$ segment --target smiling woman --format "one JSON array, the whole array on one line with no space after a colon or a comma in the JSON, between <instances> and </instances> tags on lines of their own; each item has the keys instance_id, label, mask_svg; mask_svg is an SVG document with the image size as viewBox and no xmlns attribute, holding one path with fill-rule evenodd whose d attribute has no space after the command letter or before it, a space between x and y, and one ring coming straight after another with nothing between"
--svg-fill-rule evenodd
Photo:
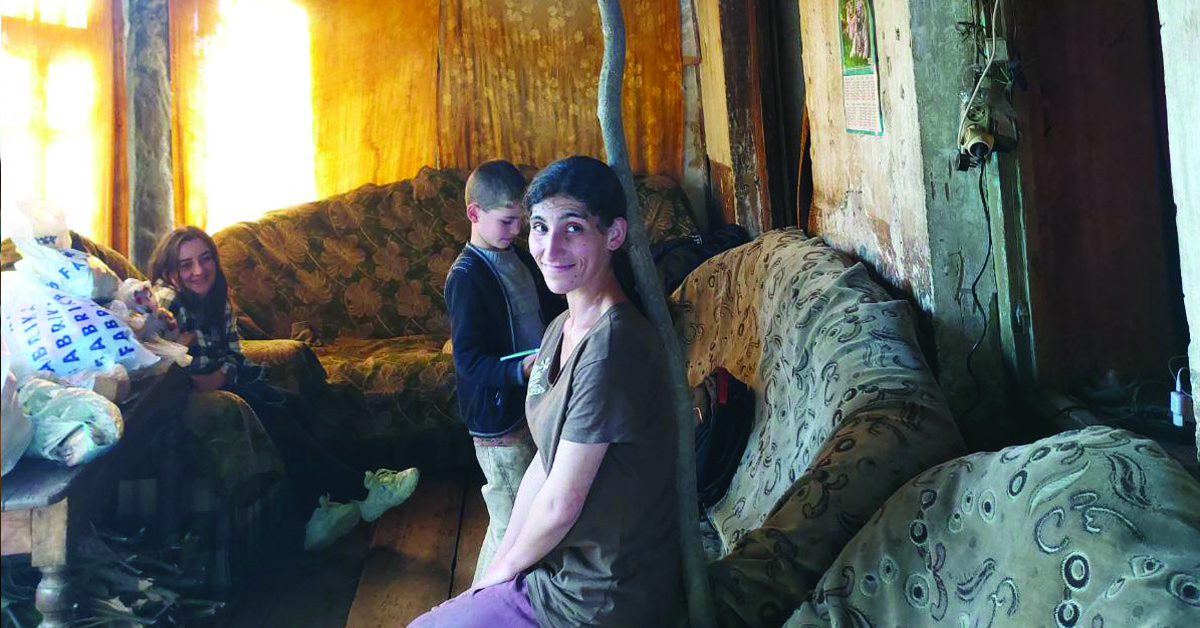
<instances>
[{"instance_id":1,"label":"smiling woman","mask_svg":"<svg viewBox=\"0 0 1200 628\"><path fill-rule=\"evenodd\" d=\"M604 272L611 272L611 255L624 241L626 226L624 218L603 226L599 218L589 214L587 207L583 202L567 196L555 196L541 202L533 208L531 220L530 249L551 290L558 294L568 294L604 282Z\"/></svg>"},{"instance_id":2,"label":"smiling woman","mask_svg":"<svg viewBox=\"0 0 1200 628\"><path fill-rule=\"evenodd\" d=\"M297 394L267 384L264 367L245 359L224 273L215 243L202 229L188 225L165 235L152 256L150 275L157 300L175 316L180 334L176 342L187 345L192 361L186 368L195 394L223 391L241 397L251 408L282 458L298 498L294 505L303 513L319 502L305 530L305 548L323 548L355 525L360 517L371 522L386 510L408 498L418 478L415 468L398 474L384 469L367 473L364 482L362 470L352 468L326 451L309 431L308 409ZM330 502L330 495L339 500L354 500L353 505Z\"/></svg>"},{"instance_id":3,"label":"smiling woman","mask_svg":"<svg viewBox=\"0 0 1200 628\"><path fill-rule=\"evenodd\" d=\"M202 241L195 239L184 242L179 248L179 257L175 273L176 281L201 298L205 297L212 288L216 278L216 263L211 249Z\"/></svg>"},{"instance_id":4,"label":"smiling woman","mask_svg":"<svg viewBox=\"0 0 1200 628\"><path fill-rule=\"evenodd\" d=\"M631 302L614 269L626 236L625 199L621 184L609 166L591 157L572 157L552 163L534 177L523 202L531 211L530 249L552 292L566 295L570 309L547 327L528 377L525 415L538 452L523 475L506 531L485 573L476 575L472 590L418 618L411 626L574 626L589 625L664 626L677 616L679 565L674 478L675 448L664 357L655 329Z\"/></svg>"}]
</instances>

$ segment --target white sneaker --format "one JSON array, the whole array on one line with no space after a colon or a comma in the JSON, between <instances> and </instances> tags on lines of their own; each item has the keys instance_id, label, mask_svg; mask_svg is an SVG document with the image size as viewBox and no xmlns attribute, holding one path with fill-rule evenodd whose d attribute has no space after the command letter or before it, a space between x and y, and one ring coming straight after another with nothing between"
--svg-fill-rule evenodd
<instances>
[{"instance_id":1,"label":"white sneaker","mask_svg":"<svg viewBox=\"0 0 1200 628\"><path fill-rule=\"evenodd\" d=\"M372 472L366 472L364 481L364 485L369 491L366 499L358 503L362 518L368 522L373 522L389 509L402 503L409 498L415 489L419 479L419 471L415 467L400 471L382 469Z\"/></svg>"},{"instance_id":2,"label":"white sneaker","mask_svg":"<svg viewBox=\"0 0 1200 628\"><path fill-rule=\"evenodd\" d=\"M306 551L313 551L327 547L353 529L362 519L358 503L353 501L347 504L330 501L329 496L321 496L319 500L319 506L314 511L306 525L305 532L304 547Z\"/></svg>"}]
</instances>

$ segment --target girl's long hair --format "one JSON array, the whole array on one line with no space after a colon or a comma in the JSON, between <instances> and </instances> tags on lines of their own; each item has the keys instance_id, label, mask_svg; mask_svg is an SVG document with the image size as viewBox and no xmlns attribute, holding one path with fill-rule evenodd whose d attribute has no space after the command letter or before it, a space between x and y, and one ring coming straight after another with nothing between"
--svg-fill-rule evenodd
<instances>
[{"instance_id":1,"label":"girl's long hair","mask_svg":"<svg viewBox=\"0 0 1200 628\"><path fill-rule=\"evenodd\" d=\"M627 199L619 179L613 170L603 162L591 157L577 155L555 161L537 173L527 189L523 201L526 211L531 211L533 206L549 198L561 196L573 199L583 204L589 213L597 217L600 227L607 230L616 218L626 218ZM624 293L644 316L645 311L640 294L637 289L631 262L627 249L624 245L612 254L612 269Z\"/></svg>"},{"instance_id":2,"label":"girl's long hair","mask_svg":"<svg viewBox=\"0 0 1200 628\"><path fill-rule=\"evenodd\" d=\"M216 245L210 236L200 228L193 226L186 226L175 229L160 241L151 258L150 265L150 280L153 284L160 281L175 288L182 305L190 309L202 311L204 319L208 321L220 320L224 317L228 298L228 286ZM183 244L191 240L201 240L209 249L213 258L216 275L213 286L205 297L200 297L178 283L175 279L178 275L179 251Z\"/></svg>"}]
</instances>

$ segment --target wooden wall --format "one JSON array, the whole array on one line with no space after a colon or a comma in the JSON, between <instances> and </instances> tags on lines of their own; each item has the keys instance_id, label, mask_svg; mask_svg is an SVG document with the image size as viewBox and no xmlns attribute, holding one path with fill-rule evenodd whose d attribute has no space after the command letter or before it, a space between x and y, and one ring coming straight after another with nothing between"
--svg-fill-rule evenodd
<instances>
[{"instance_id":1,"label":"wooden wall","mask_svg":"<svg viewBox=\"0 0 1200 628\"><path fill-rule=\"evenodd\" d=\"M834 2L800 2L807 103L811 122L814 197L808 228L836 247L853 253L877 269L886 279L914 296L926 310L932 309L932 287L921 140L908 2L875 3L884 135L877 137L847 133L843 107L838 5Z\"/></svg>"},{"instance_id":2,"label":"wooden wall","mask_svg":"<svg viewBox=\"0 0 1200 628\"><path fill-rule=\"evenodd\" d=\"M1157 12L1152 1L1120 0L1089 5L1086 10L1070 0L1048 0L1019 8L1016 45L1025 61L1029 88L1023 107L1028 116L1020 149L1030 238L1030 268L1040 380L1065 390L1109 368L1128 378L1166 380L1168 359L1182 352L1186 340L1169 173L1166 158L1166 128Z\"/></svg>"},{"instance_id":3,"label":"wooden wall","mask_svg":"<svg viewBox=\"0 0 1200 628\"><path fill-rule=\"evenodd\" d=\"M1189 323L1200 329L1200 124L1200 86L1195 79L1196 68L1200 66L1200 7L1193 0L1158 0L1162 44L1167 122L1170 132L1169 147L1174 199L1177 206L1183 288L1187 292L1186 301ZM1190 373L1193 391L1200 389L1200 344L1193 341L1189 347L1189 364L1195 367ZM1200 446L1200 422L1196 427L1196 441ZM1200 461L1200 449L1195 453Z\"/></svg>"}]
</instances>

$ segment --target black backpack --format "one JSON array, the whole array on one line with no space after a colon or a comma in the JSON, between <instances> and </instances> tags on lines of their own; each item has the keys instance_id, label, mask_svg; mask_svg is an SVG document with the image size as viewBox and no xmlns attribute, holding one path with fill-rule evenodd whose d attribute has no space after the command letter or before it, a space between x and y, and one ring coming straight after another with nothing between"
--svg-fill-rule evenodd
<instances>
[{"instance_id":1,"label":"black backpack","mask_svg":"<svg viewBox=\"0 0 1200 628\"><path fill-rule=\"evenodd\" d=\"M711 507L723 497L740 462L749 438L754 418L754 396L746 385L734 378L724 369L718 368L699 388L705 391L697 395L699 404L696 409L700 412L702 421L695 427L695 438L698 500L702 510Z\"/></svg>"},{"instance_id":2,"label":"black backpack","mask_svg":"<svg viewBox=\"0 0 1200 628\"><path fill-rule=\"evenodd\" d=\"M739 225L723 225L708 235L695 234L664 241L651 246L651 255L658 270L665 294L670 295L695 268L714 255L748 242L749 238L745 230Z\"/></svg>"}]
</instances>

